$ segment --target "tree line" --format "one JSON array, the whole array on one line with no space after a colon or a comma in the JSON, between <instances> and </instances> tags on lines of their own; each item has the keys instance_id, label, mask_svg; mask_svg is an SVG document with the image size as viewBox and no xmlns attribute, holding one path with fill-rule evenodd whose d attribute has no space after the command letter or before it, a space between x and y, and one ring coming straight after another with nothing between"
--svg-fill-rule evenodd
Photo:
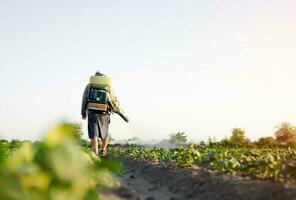
<instances>
[{"instance_id":1,"label":"tree line","mask_svg":"<svg viewBox=\"0 0 296 200\"><path fill-rule=\"evenodd\" d=\"M287 147L296 148L296 127L286 121L277 126L272 136L262 137L255 141L251 142L251 140L246 136L246 132L244 128L233 128L231 132L231 136L227 137L222 140L218 142L215 139L209 138L207 144L210 145L215 145L217 144L225 146L254 146L266 148L267 147L271 148L274 147ZM185 132L179 131L174 133L171 133L167 139L164 139L159 142L159 146L166 146L170 148L184 146L189 143L188 136ZM68 123L72 125L75 129L73 136L76 141L82 146L86 147L89 145L88 141L82 138L83 133L80 124L76 123ZM8 141L1 138L0 144L7 144L11 149L15 149L21 146L21 144L28 140L22 141L15 139ZM137 137L133 137L132 139L124 140L128 143L137 143L140 139ZM206 145L206 142L202 141L201 140L200 145ZM113 138L111 138L112 141L117 141ZM38 144L38 141L33 142Z\"/></svg>"},{"instance_id":2,"label":"tree line","mask_svg":"<svg viewBox=\"0 0 296 200\"><path fill-rule=\"evenodd\" d=\"M289 123L285 122L277 126L275 132L274 130L273 136L262 137L255 141L251 142L251 140L246 136L246 132L244 128L233 128L231 132L231 136L227 138L227 137L219 142L215 141L215 139L209 138L208 141L208 145L215 145L217 144L225 146L253 146L265 148L282 147L287 147L296 148L296 127ZM170 134L170 138L165 140L177 146L183 146L188 144L188 137L185 132L178 132ZM201 141L199 145L206 145L205 141Z\"/></svg>"}]
</instances>

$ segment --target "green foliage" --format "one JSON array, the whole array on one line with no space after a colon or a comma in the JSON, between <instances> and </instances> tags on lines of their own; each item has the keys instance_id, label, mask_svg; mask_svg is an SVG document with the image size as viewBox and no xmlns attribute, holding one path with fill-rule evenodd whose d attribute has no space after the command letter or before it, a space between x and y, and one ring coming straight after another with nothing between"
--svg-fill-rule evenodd
<instances>
[{"instance_id":1,"label":"green foliage","mask_svg":"<svg viewBox=\"0 0 296 200\"><path fill-rule=\"evenodd\" d=\"M276 127L277 129L274 134L275 134L276 140L278 143L282 144L286 144L290 142L291 141L296 140L296 128L289 123L285 122L286 123L282 123L280 126Z\"/></svg>"},{"instance_id":2,"label":"green foliage","mask_svg":"<svg viewBox=\"0 0 296 200\"><path fill-rule=\"evenodd\" d=\"M182 147L175 149L172 157L172 161L178 166L184 167L191 166L193 165L195 161L199 160L201 155L200 154L194 146L195 145L191 145L187 147Z\"/></svg>"},{"instance_id":3,"label":"green foliage","mask_svg":"<svg viewBox=\"0 0 296 200\"><path fill-rule=\"evenodd\" d=\"M0 142L0 164L6 159L7 155L8 148L7 147L4 143Z\"/></svg>"},{"instance_id":4,"label":"green foliage","mask_svg":"<svg viewBox=\"0 0 296 200\"><path fill-rule=\"evenodd\" d=\"M255 143L260 147L266 147L264 148L268 147L270 148L275 146L275 141L273 137L262 137Z\"/></svg>"},{"instance_id":5,"label":"green foliage","mask_svg":"<svg viewBox=\"0 0 296 200\"><path fill-rule=\"evenodd\" d=\"M177 146L182 146L186 144L187 142L187 134L186 136L185 132L176 132L178 133L173 133L170 135L169 142Z\"/></svg>"},{"instance_id":6,"label":"green foliage","mask_svg":"<svg viewBox=\"0 0 296 200\"><path fill-rule=\"evenodd\" d=\"M245 130L241 128L235 128L232 130L232 134L230 138L230 142L235 145L245 145L251 142L248 140L250 139L246 138L245 134Z\"/></svg>"},{"instance_id":7,"label":"green foliage","mask_svg":"<svg viewBox=\"0 0 296 200\"><path fill-rule=\"evenodd\" d=\"M101 160L93 153L84 149L77 145L79 138L79 129L74 124L61 124L48 133L44 141L40 142L25 142L13 152L11 154L8 159L3 160L0 166L0 199L27 200L51 199L58 200L71 199L75 200L88 199L98 199L96 190L96 186L111 186L115 184L110 172L110 170L120 170L120 165L114 161ZM15 148L20 142L13 141L13 145L9 145L8 148ZM6 149L1 142L1 147L0 156L3 155L3 148Z\"/></svg>"},{"instance_id":8,"label":"green foliage","mask_svg":"<svg viewBox=\"0 0 296 200\"><path fill-rule=\"evenodd\" d=\"M295 149L296 149L296 140L292 140L288 142L287 145L287 146L292 148Z\"/></svg>"},{"instance_id":9,"label":"green foliage","mask_svg":"<svg viewBox=\"0 0 296 200\"><path fill-rule=\"evenodd\" d=\"M4 139L0 139L0 144L3 143L8 143L10 142Z\"/></svg>"},{"instance_id":10,"label":"green foliage","mask_svg":"<svg viewBox=\"0 0 296 200\"><path fill-rule=\"evenodd\" d=\"M156 162L161 162L175 165L179 167L189 167L195 165L203 166L211 170L223 171L232 174L246 174L252 177L262 179L269 179L278 180L287 179L292 181L296 181L296 169L295 164L296 150L291 148L286 149L273 148L275 149L267 148L260 148L262 149L247 147L241 147L235 146L231 147L218 144L212 145L204 146L198 146L190 145L186 147L181 147L174 149L152 148L148 148L136 146L120 147L114 147L110 149L110 152L116 156L126 156L148 160ZM287 160L293 161L295 162L287 162Z\"/></svg>"},{"instance_id":11,"label":"green foliage","mask_svg":"<svg viewBox=\"0 0 296 200\"><path fill-rule=\"evenodd\" d=\"M72 134L71 133L71 138L79 145L83 147L86 147L87 148L89 144L86 140L82 138L83 133L82 128L80 123L63 123L68 126L69 126L71 130L70 130Z\"/></svg>"},{"instance_id":12,"label":"green foliage","mask_svg":"<svg viewBox=\"0 0 296 200\"><path fill-rule=\"evenodd\" d=\"M228 138L225 137L223 140L221 140L220 144L225 147L232 146L233 146Z\"/></svg>"},{"instance_id":13,"label":"green foliage","mask_svg":"<svg viewBox=\"0 0 296 200\"><path fill-rule=\"evenodd\" d=\"M10 146L11 149L15 149L19 148L22 144L22 142L20 140L14 139L12 141L11 139Z\"/></svg>"},{"instance_id":14,"label":"green foliage","mask_svg":"<svg viewBox=\"0 0 296 200\"><path fill-rule=\"evenodd\" d=\"M6 140L1 140L0 143L0 163L6 159L7 159L7 158L9 155L12 150L13 152L13 148L10 148L14 145L10 145L10 143Z\"/></svg>"},{"instance_id":15,"label":"green foliage","mask_svg":"<svg viewBox=\"0 0 296 200\"><path fill-rule=\"evenodd\" d=\"M215 137L208 137L208 142L206 142L210 145L214 145L213 144L217 143L217 141Z\"/></svg>"}]
</instances>

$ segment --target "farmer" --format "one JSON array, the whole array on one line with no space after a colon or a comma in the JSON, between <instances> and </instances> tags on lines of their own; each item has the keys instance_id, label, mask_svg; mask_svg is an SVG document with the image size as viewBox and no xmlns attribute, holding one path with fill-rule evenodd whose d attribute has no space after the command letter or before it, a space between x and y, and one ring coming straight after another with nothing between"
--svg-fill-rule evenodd
<instances>
[{"instance_id":1,"label":"farmer","mask_svg":"<svg viewBox=\"0 0 296 200\"><path fill-rule=\"evenodd\" d=\"M95 154L99 156L98 147L98 138L102 139L102 145L101 156L104 157L106 156L106 150L109 140L109 132L110 116L112 109L116 109L119 105L119 103L111 88L111 79L103 74L99 71L96 71L95 76L91 76L90 82L86 87L83 94L82 105L81 111L82 119L84 120L88 117L88 136L91 140L91 145L92 149L95 153Z\"/></svg>"}]
</instances>

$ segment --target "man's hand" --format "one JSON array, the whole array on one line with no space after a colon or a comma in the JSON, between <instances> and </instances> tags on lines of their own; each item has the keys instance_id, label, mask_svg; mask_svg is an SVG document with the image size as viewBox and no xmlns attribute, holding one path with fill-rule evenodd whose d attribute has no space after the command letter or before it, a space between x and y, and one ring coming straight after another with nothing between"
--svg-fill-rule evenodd
<instances>
[{"instance_id":1,"label":"man's hand","mask_svg":"<svg viewBox=\"0 0 296 200\"><path fill-rule=\"evenodd\" d=\"M86 120L87 116L86 118L86 115L82 115L82 119L85 120Z\"/></svg>"}]
</instances>

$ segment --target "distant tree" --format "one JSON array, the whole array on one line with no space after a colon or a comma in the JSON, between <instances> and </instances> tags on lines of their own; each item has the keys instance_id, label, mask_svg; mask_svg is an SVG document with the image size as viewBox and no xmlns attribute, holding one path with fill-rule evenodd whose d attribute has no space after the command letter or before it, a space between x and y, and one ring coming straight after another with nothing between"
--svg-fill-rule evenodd
<instances>
[{"instance_id":1,"label":"distant tree","mask_svg":"<svg viewBox=\"0 0 296 200\"><path fill-rule=\"evenodd\" d=\"M274 134L275 134L276 140L278 143L282 144L286 144L294 140L296 140L296 128L291 125L290 123L285 122L276 127L276 129L277 129Z\"/></svg>"},{"instance_id":2,"label":"distant tree","mask_svg":"<svg viewBox=\"0 0 296 200\"><path fill-rule=\"evenodd\" d=\"M272 147L275 143L275 141L273 137L261 137L256 143L258 146L263 147Z\"/></svg>"},{"instance_id":3,"label":"distant tree","mask_svg":"<svg viewBox=\"0 0 296 200\"><path fill-rule=\"evenodd\" d=\"M250 141L247 137L246 139L245 132L246 131L242 128L235 128L233 129L232 130L232 134L230 138L230 142L233 144L238 145L245 145L250 143Z\"/></svg>"},{"instance_id":4,"label":"distant tree","mask_svg":"<svg viewBox=\"0 0 296 200\"><path fill-rule=\"evenodd\" d=\"M177 146L181 146L186 145L187 141L187 134L186 136L185 132L176 132L178 133L173 133L170 135L169 142Z\"/></svg>"}]
</instances>

